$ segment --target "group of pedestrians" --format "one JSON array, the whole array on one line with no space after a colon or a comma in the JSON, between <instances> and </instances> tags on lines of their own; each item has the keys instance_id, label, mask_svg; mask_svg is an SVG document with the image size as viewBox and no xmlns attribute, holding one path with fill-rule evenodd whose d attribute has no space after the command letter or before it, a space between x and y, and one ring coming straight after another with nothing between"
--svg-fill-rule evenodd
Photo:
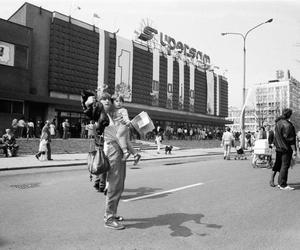
<instances>
[{"instance_id":1,"label":"group of pedestrians","mask_svg":"<svg viewBox=\"0 0 300 250\"><path fill-rule=\"evenodd\" d=\"M270 129L270 125L268 123L265 127L261 127L256 134L256 140L263 139L267 139L270 149L274 144L276 153L275 162L272 168L271 178L269 183L271 187L276 187L274 180L277 173L279 173L278 178L278 183L277 187L283 190L293 190L294 188L287 185L288 175L289 168L293 165L297 156L297 147L300 148L300 130L296 136L296 131L294 126L290 119L292 114L292 110L288 108L283 110L282 115L277 118L275 122L275 133ZM230 131L230 127L227 127L225 132L223 133L221 146L224 148L224 159L230 160L230 154L231 148L234 144L235 140L233 135ZM249 143L250 138L248 138L248 145L252 150L252 145L253 144ZM247 146L247 140L246 143Z\"/></svg>"}]
</instances>

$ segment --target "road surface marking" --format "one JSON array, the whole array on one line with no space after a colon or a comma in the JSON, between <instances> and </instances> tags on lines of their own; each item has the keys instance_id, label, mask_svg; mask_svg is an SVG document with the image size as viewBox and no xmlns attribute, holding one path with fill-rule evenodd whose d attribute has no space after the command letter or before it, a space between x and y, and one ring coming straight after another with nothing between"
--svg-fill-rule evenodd
<instances>
[{"instance_id":1,"label":"road surface marking","mask_svg":"<svg viewBox=\"0 0 300 250\"><path fill-rule=\"evenodd\" d=\"M127 202L143 199L151 197L158 196L163 194L170 193L186 189L191 188L197 186L203 185L205 183L198 183L190 185L177 188L161 192L151 194L147 195L145 195L129 199L122 200L123 202Z\"/></svg>"}]
</instances>

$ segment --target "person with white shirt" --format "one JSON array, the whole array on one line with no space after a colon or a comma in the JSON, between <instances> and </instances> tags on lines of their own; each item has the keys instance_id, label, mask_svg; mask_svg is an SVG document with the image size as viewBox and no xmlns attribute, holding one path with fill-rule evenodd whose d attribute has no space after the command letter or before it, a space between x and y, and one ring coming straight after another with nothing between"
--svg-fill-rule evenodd
<instances>
[{"instance_id":1,"label":"person with white shirt","mask_svg":"<svg viewBox=\"0 0 300 250\"><path fill-rule=\"evenodd\" d=\"M224 150L224 159L230 160L230 153L233 142L234 144L234 139L233 135L230 131L230 128L228 127L227 126L224 133L223 133L221 146L223 146Z\"/></svg>"}]
</instances>

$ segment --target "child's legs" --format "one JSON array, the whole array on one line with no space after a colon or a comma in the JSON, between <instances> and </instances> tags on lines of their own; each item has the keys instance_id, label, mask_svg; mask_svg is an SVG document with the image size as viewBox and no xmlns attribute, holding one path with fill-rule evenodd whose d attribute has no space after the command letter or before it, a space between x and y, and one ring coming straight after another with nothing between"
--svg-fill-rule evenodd
<instances>
[{"instance_id":1,"label":"child's legs","mask_svg":"<svg viewBox=\"0 0 300 250\"><path fill-rule=\"evenodd\" d=\"M127 136L127 141L126 139L127 143L127 148L130 153L134 155L138 154L137 153L137 151L133 146L130 140L129 141L129 136Z\"/></svg>"}]
</instances>

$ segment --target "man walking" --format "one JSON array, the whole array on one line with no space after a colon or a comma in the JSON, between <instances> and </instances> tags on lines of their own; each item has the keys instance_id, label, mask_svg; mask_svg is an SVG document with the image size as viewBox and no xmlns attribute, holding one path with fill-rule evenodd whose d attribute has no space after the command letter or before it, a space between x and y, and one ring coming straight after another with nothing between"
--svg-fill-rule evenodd
<instances>
[{"instance_id":1,"label":"man walking","mask_svg":"<svg viewBox=\"0 0 300 250\"><path fill-rule=\"evenodd\" d=\"M224 150L224 159L230 160L230 154L231 148L234 143L234 139L233 135L230 131L230 128L228 127L226 127L225 132L224 132L222 137L222 141L221 145L223 146Z\"/></svg>"},{"instance_id":2,"label":"man walking","mask_svg":"<svg viewBox=\"0 0 300 250\"><path fill-rule=\"evenodd\" d=\"M48 119L45 123L44 128L43 126L40 140L46 140L47 154L47 160L54 160L51 157L51 149L50 144L51 140L50 127L50 122ZM38 160L42 153L42 152L38 152L35 156Z\"/></svg>"},{"instance_id":3,"label":"man walking","mask_svg":"<svg viewBox=\"0 0 300 250\"><path fill-rule=\"evenodd\" d=\"M282 190L292 190L295 189L287 185L288 174L288 170L290 166L292 157L296 158L297 154L296 143L296 133L295 129L293 125L289 120L292 114L292 110L288 108L283 110L282 116L281 116L276 119L275 132L274 144L276 148L276 161L280 161L278 165L281 165L280 169L276 169L279 171L278 182L278 187Z\"/></svg>"}]
</instances>

